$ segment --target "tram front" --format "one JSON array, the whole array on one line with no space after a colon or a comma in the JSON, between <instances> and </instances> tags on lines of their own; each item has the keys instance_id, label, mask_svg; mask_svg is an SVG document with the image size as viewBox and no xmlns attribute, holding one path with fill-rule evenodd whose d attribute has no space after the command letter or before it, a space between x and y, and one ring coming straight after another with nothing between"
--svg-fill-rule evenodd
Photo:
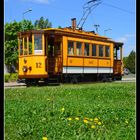
<instances>
[{"instance_id":1,"label":"tram front","mask_svg":"<svg viewBox=\"0 0 140 140\"><path fill-rule=\"evenodd\" d=\"M33 30L31 31L27 31L18 33L18 40L19 58L19 66L18 75L19 79L25 79L26 84L33 83L37 83L40 79L44 78L44 79L48 77L47 66L47 57L45 53L44 33L43 30L36 30L38 31Z\"/></svg>"}]
</instances>

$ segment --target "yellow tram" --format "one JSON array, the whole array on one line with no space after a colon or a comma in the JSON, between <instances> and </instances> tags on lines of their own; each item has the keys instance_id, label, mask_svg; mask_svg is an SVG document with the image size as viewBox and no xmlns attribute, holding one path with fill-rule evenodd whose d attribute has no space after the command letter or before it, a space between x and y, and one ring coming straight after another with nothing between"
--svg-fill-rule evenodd
<instances>
[{"instance_id":1,"label":"yellow tram","mask_svg":"<svg viewBox=\"0 0 140 140\"><path fill-rule=\"evenodd\" d=\"M56 78L60 82L74 82L92 80L100 80L117 79L121 79L123 72L122 49L123 43L114 41L104 36L101 36L93 32L89 32L81 30L76 28L75 20L72 19L72 26L65 28L50 28L38 30L32 30L18 33L19 60L19 69L18 74L20 79L25 79L27 83L37 82L41 79L47 81L52 78Z\"/></svg>"}]
</instances>

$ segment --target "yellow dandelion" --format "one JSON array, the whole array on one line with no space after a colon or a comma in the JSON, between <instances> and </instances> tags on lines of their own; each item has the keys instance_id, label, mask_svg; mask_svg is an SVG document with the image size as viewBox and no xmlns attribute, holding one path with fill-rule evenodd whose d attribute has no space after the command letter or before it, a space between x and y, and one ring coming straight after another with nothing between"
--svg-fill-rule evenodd
<instances>
[{"instance_id":1,"label":"yellow dandelion","mask_svg":"<svg viewBox=\"0 0 140 140\"><path fill-rule=\"evenodd\" d=\"M64 106L61 110L63 113L65 110Z\"/></svg>"},{"instance_id":2,"label":"yellow dandelion","mask_svg":"<svg viewBox=\"0 0 140 140\"><path fill-rule=\"evenodd\" d=\"M103 123L99 122L98 121L98 125L101 125Z\"/></svg>"},{"instance_id":3,"label":"yellow dandelion","mask_svg":"<svg viewBox=\"0 0 140 140\"><path fill-rule=\"evenodd\" d=\"M66 118L70 121L73 119L69 117L70 118Z\"/></svg>"},{"instance_id":4,"label":"yellow dandelion","mask_svg":"<svg viewBox=\"0 0 140 140\"><path fill-rule=\"evenodd\" d=\"M98 123L99 119L98 118L94 118L94 123Z\"/></svg>"},{"instance_id":5,"label":"yellow dandelion","mask_svg":"<svg viewBox=\"0 0 140 140\"><path fill-rule=\"evenodd\" d=\"M43 137L42 140L48 140L48 138L47 137Z\"/></svg>"},{"instance_id":6,"label":"yellow dandelion","mask_svg":"<svg viewBox=\"0 0 140 140\"><path fill-rule=\"evenodd\" d=\"M79 117L75 117L75 120L79 120Z\"/></svg>"},{"instance_id":7,"label":"yellow dandelion","mask_svg":"<svg viewBox=\"0 0 140 140\"><path fill-rule=\"evenodd\" d=\"M95 127L95 125L92 125L91 128L94 129Z\"/></svg>"},{"instance_id":8,"label":"yellow dandelion","mask_svg":"<svg viewBox=\"0 0 140 140\"><path fill-rule=\"evenodd\" d=\"M93 121L92 117L91 119L90 117L90 121Z\"/></svg>"},{"instance_id":9,"label":"yellow dandelion","mask_svg":"<svg viewBox=\"0 0 140 140\"><path fill-rule=\"evenodd\" d=\"M88 123L88 120L86 119L82 120L85 122L83 123Z\"/></svg>"}]
</instances>

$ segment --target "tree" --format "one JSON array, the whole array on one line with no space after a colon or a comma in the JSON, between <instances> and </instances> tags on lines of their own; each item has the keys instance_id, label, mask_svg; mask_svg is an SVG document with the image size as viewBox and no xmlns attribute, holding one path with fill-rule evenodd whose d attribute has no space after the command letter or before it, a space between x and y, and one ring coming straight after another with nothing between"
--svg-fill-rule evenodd
<instances>
[{"instance_id":1,"label":"tree","mask_svg":"<svg viewBox=\"0 0 140 140\"><path fill-rule=\"evenodd\" d=\"M22 31L25 31L34 29L34 26L31 21L27 20L24 20L22 21L18 24L22 24Z\"/></svg>"},{"instance_id":2,"label":"tree","mask_svg":"<svg viewBox=\"0 0 140 140\"><path fill-rule=\"evenodd\" d=\"M124 67L129 69L131 71L129 72L135 73L135 59L136 55L135 51L132 50L129 55L128 57L124 57L123 61L124 63Z\"/></svg>"},{"instance_id":3,"label":"tree","mask_svg":"<svg viewBox=\"0 0 140 140\"><path fill-rule=\"evenodd\" d=\"M48 21L50 20L46 19L45 21L44 17L39 18L41 19L35 21L34 25L35 29L39 29L50 28L52 27L52 23Z\"/></svg>"},{"instance_id":4,"label":"tree","mask_svg":"<svg viewBox=\"0 0 140 140\"><path fill-rule=\"evenodd\" d=\"M28 30L33 29L33 26L31 22L32 21L24 20L20 22L13 21L15 22L7 23L6 23L4 28L5 36L4 48L5 54L5 64L9 66L10 68L13 64L16 67L18 59L18 44L17 33L21 31L23 31L23 24L24 26L24 30Z\"/></svg>"},{"instance_id":5,"label":"tree","mask_svg":"<svg viewBox=\"0 0 140 140\"><path fill-rule=\"evenodd\" d=\"M59 26L57 27L60 29L63 27Z\"/></svg>"},{"instance_id":6,"label":"tree","mask_svg":"<svg viewBox=\"0 0 140 140\"><path fill-rule=\"evenodd\" d=\"M125 69L127 65L127 63L128 55L127 57L123 57L123 62Z\"/></svg>"}]
</instances>

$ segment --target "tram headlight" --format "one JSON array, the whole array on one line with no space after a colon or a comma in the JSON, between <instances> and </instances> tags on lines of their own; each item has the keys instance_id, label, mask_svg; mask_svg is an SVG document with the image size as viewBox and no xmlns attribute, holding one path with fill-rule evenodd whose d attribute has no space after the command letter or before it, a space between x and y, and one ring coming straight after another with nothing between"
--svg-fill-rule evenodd
<instances>
[{"instance_id":1,"label":"tram headlight","mask_svg":"<svg viewBox=\"0 0 140 140\"><path fill-rule=\"evenodd\" d=\"M27 66L23 66L22 70L24 71L22 72L27 72L28 70Z\"/></svg>"}]
</instances>

